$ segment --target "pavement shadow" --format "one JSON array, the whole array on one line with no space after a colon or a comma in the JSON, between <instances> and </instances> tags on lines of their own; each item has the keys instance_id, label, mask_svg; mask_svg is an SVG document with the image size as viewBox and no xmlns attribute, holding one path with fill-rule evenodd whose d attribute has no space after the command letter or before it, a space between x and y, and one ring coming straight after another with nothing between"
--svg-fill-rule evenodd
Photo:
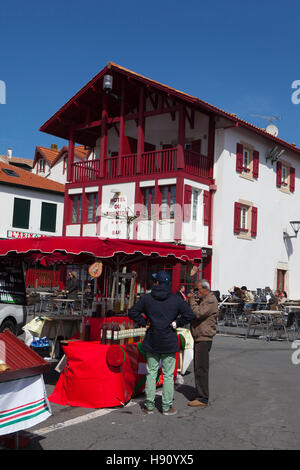
<instances>
[{"instance_id":1,"label":"pavement shadow","mask_svg":"<svg viewBox=\"0 0 300 470\"><path fill-rule=\"evenodd\" d=\"M183 384L181 385L176 386L176 391L180 393L186 397L189 401L193 400L195 396L195 388L191 386Z\"/></svg>"},{"instance_id":2,"label":"pavement shadow","mask_svg":"<svg viewBox=\"0 0 300 470\"><path fill-rule=\"evenodd\" d=\"M45 384L50 385L56 385L60 375L57 371L54 370L54 368L51 368L50 370L43 375Z\"/></svg>"}]
</instances>

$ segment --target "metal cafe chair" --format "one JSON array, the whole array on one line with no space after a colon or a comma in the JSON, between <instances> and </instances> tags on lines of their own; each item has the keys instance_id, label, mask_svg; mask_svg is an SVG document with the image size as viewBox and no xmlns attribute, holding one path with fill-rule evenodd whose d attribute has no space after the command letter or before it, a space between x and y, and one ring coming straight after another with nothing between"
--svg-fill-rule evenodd
<instances>
[{"instance_id":1,"label":"metal cafe chair","mask_svg":"<svg viewBox=\"0 0 300 470\"><path fill-rule=\"evenodd\" d=\"M269 340L278 339L282 339L282 333L284 333L285 338L288 342L289 340L289 334L287 324L287 316L286 316L284 311L279 309L278 314L279 315L275 314L269 315L268 324L268 328L267 335Z\"/></svg>"}]
</instances>

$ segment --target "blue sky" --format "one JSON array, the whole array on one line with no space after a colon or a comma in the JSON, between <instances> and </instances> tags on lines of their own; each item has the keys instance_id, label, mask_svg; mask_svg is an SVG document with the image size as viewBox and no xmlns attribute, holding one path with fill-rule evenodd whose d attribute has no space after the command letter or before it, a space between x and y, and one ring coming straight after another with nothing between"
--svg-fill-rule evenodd
<instances>
[{"instance_id":1,"label":"blue sky","mask_svg":"<svg viewBox=\"0 0 300 470\"><path fill-rule=\"evenodd\" d=\"M36 145L48 146L56 142L60 148L66 142L38 131L39 127L75 93L103 68L108 61L112 61L137 72L200 98L261 127L265 127L269 123L259 118L249 117L251 113L282 116L282 120L277 122L280 138L300 145L300 105L291 104L292 82L300 79L298 44L300 33L300 4L296 1L279 2L260 0L245 3L237 0L206 2L191 0L176 2L168 0L153 1L123 0L105 1L101 0L69 1L50 0L52 2L3 0L0 13L1 44L0 51L0 79L6 83L6 104L0 104L0 154L6 154L8 147L12 147L14 156L33 158Z\"/></svg>"}]
</instances>

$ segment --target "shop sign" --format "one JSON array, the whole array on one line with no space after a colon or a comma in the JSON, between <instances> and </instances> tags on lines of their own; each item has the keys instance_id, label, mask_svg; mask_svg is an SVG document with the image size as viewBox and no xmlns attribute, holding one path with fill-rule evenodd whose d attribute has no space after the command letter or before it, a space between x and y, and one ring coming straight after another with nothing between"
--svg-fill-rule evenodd
<instances>
[{"instance_id":1,"label":"shop sign","mask_svg":"<svg viewBox=\"0 0 300 470\"><path fill-rule=\"evenodd\" d=\"M18 239L33 238L37 238L44 237L47 235L40 235L42 234L24 232L8 230L7 233L7 237L10 238Z\"/></svg>"}]
</instances>

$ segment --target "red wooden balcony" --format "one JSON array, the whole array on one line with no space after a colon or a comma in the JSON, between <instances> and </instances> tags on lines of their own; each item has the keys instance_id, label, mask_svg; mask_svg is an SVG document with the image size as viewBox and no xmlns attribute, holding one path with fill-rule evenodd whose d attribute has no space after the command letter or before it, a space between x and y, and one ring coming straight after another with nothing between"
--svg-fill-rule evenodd
<instances>
[{"instance_id":1,"label":"red wooden balcony","mask_svg":"<svg viewBox=\"0 0 300 470\"><path fill-rule=\"evenodd\" d=\"M151 176L155 174L166 175L177 171L177 148L169 148L171 149L158 150L142 153L140 176L147 175ZM104 179L111 179L119 177L125 178L132 177L137 175L137 154L131 154L121 156L121 173L118 177L118 156L110 157L105 158L104 165ZM208 157L189 150L184 150L184 167L183 171L192 175L199 177L210 178L210 163ZM100 177L100 159L90 161L80 162L72 164L72 182L76 183L81 182L97 181Z\"/></svg>"}]
</instances>

